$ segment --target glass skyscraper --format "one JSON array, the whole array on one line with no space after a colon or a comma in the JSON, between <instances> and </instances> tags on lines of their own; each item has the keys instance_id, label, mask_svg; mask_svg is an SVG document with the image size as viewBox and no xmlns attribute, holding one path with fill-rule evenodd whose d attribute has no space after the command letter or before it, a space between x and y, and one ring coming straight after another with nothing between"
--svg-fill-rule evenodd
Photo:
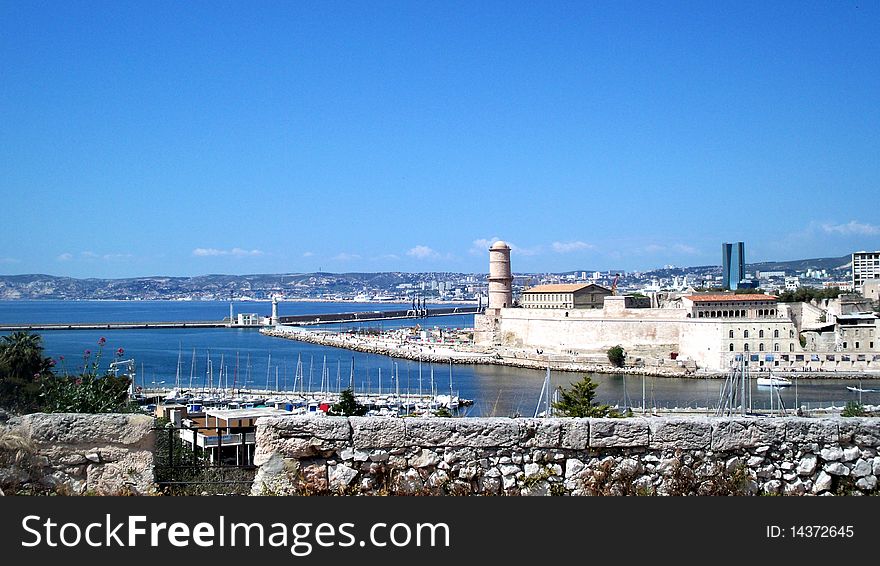
<instances>
[{"instance_id":1,"label":"glass skyscraper","mask_svg":"<svg viewBox=\"0 0 880 566\"><path fill-rule=\"evenodd\" d=\"M740 281L744 278L745 274L744 242L738 242L734 243L722 243L722 288L728 290L735 290L739 288Z\"/></svg>"}]
</instances>

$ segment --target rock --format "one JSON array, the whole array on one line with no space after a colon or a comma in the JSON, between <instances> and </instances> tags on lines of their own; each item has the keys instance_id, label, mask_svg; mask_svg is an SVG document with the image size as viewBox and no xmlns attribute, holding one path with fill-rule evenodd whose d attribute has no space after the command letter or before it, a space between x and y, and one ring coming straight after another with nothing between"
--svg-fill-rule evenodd
<instances>
[{"instance_id":1,"label":"rock","mask_svg":"<svg viewBox=\"0 0 880 566\"><path fill-rule=\"evenodd\" d=\"M582 418L574 418L570 419L562 419L561 428L561 445L573 450L583 450L589 447L590 437L590 419Z\"/></svg>"},{"instance_id":2,"label":"rock","mask_svg":"<svg viewBox=\"0 0 880 566\"><path fill-rule=\"evenodd\" d=\"M876 457L874 457L872 463L872 474L876 476L880 476L880 456Z\"/></svg>"},{"instance_id":3,"label":"rock","mask_svg":"<svg viewBox=\"0 0 880 566\"><path fill-rule=\"evenodd\" d=\"M852 468L851 473L854 477L859 478L867 476L872 474L872 467L870 463L865 460L860 458L856 462Z\"/></svg>"},{"instance_id":4,"label":"rock","mask_svg":"<svg viewBox=\"0 0 880 566\"><path fill-rule=\"evenodd\" d=\"M856 482L856 487L863 490L869 491L874 490L877 486L877 477L873 475L863 477L859 478Z\"/></svg>"},{"instance_id":5,"label":"rock","mask_svg":"<svg viewBox=\"0 0 880 566\"><path fill-rule=\"evenodd\" d=\"M840 476L848 476L850 472L849 468L845 464L838 462L833 462L827 464L823 467L824 471L831 475Z\"/></svg>"},{"instance_id":6,"label":"rock","mask_svg":"<svg viewBox=\"0 0 880 566\"><path fill-rule=\"evenodd\" d=\"M751 456L746 463L749 468L755 468L759 466L764 462L765 458L762 456Z\"/></svg>"},{"instance_id":7,"label":"rock","mask_svg":"<svg viewBox=\"0 0 880 566\"><path fill-rule=\"evenodd\" d=\"M581 460L575 458L571 458L566 460L564 477L568 479L576 475L584 469L585 465Z\"/></svg>"},{"instance_id":8,"label":"rock","mask_svg":"<svg viewBox=\"0 0 880 566\"><path fill-rule=\"evenodd\" d=\"M710 420L703 418L662 418L649 420L650 438L650 447L658 449L700 449L707 448L711 441L712 426Z\"/></svg>"},{"instance_id":9,"label":"rock","mask_svg":"<svg viewBox=\"0 0 880 566\"><path fill-rule=\"evenodd\" d=\"M799 461L797 468L798 475L807 476L811 476L816 470L818 463L818 459L816 455L808 454Z\"/></svg>"},{"instance_id":10,"label":"rock","mask_svg":"<svg viewBox=\"0 0 880 566\"><path fill-rule=\"evenodd\" d=\"M523 469L524 473L527 478L531 477L536 476L541 472L542 468L539 464L531 463L525 465Z\"/></svg>"},{"instance_id":11,"label":"rock","mask_svg":"<svg viewBox=\"0 0 880 566\"><path fill-rule=\"evenodd\" d=\"M792 473L788 473L784 474L782 479L786 481L787 482L794 482L798 477L796 473L790 472Z\"/></svg>"},{"instance_id":12,"label":"rock","mask_svg":"<svg viewBox=\"0 0 880 566\"><path fill-rule=\"evenodd\" d=\"M381 419L369 417L349 417L349 422L351 430L352 447L362 450L381 448L386 449L396 448L405 442L405 424L402 419Z\"/></svg>"},{"instance_id":13,"label":"rock","mask_svg":"<svg viewBox=\"0 0 880 566\"><path fill-rule=\"evenodd\" d=\"M792 462L788 461L784 461L779 466L781 470L786 471L790 471L794 469L796 465Z\"/></svg>"},{"instance_id":14,"label":"rock","mask_svg":"<svg viewBox=\"0 0 880 566\"><path fill-rule=\"evenodd\" d=\"M833 482L833 477L824 471L821 471L812 488L812 493L817 494L824 492L832 488Z\"/></svg>"},{"instance_id":15,"label":"rock","mask_svg":"<svg viewBox=\"0 0 880 566\"><path fill-rule=\"evenodd\" d=\"M101 462L101 458L99 454L92 452L94 453L89 453L84 456L86 460L87 460L94 463L99 463Z\"/></svg>"},{"instance_id":16,"label":"rock","mask_svg":"<svg viewBox=\"0 0 880 566\"><path fill-rule=\"evenodd\" d=\"M849 462L854 461L860 457L861 453L861 449L857 447L850 447L843 450L843 462Z\"/></svg>"},{"instance_id":17,"label":"rock","mask_svg":"<svg viewBox=\"0 0 880 566\"><path fill-rule=\"evenodd\" d=\"M338 490L348 486L357 478L358 474L357 470L342 464L329 467L329 486L331 490Z\"/></svg>"},{"instance_id":18,"label":"rock","mask_svg":"<svg viewBox=\"0 0 880 566\"><path fill-rule=\"evenodd\" d=\"M510 464L508 465L502 465L499 467L502 475L506 477L515 475L521 472L520 467L515 465Z\"/></svg>"},{"instance_id":19,"label":"rock","mask_svg":"<svg viewBox=\"0 0 880 566\"><path fill-rule=\"evenodd\" d=\"M784 495L801 495L805 493L808 489L807 485L799 479L798 479L784 486Z\"/></svg>"},{"instance_id":20,"label":"rock","mask_svg":"<svg viewBox=\"0 0 880 566\"><path fill-rule=\"evenodd\" d=\"M502 486L505 490L513 488L517 485L517 481L515 475L507 475L502 477Z\"/></svg>"},{"instance_id":21,"label":"rock","mask_svg":"<svg viewBox=\"0 0 880 566\"><path fill-rule=\"evenodd\" d=\"M380 462L387 461L390 457L389 453L383 450L379 450L370 454L369 459L372 462Z\"/></svg>"},{"instance_id":22,"label":"rock","mask_svg":"<svg viewBox=\"0 0 880 566\"><path fill-rule=\"evenodd\" d=\"M836 446L826 448L822 449L820 453L821 458L826 461L835 461L840 460L843 456L844 452L840 447Z\"/></svg>"},{"instance_id":23,"label":"rock","mask_svg":"<svg viewBox=\"0 0 880 566\"><path fill-rule=\"evenodd\" d=\"M466 465L461 467L458 471L458 477L463 480L472 481L480 472L481 468L475 463L469 463Z\"/></svg>"},{"instance_id":24,"label":"rock","mask_svg":"<svg viewBox=\"0 0 880 566\"><path fill-rule=\"evenodd\" d=\"M342 449L339 453L339 457L343 460L352 460L356 462L362 462L367 461L370 457L370 451L355 449L347 447Z\"/></svg>"},{"instance_id":25,"label":"rock","mask_svg":"<svg viewBox=\"0 0 880 566\"><path fill-rule=\"evenodd\" d=\"M440 456L432 450L422 449L416 457L410 459L410 465L416 468L423 468L437 465L441 460Z\"/></svg>"},{"instance_id":26,"label":"rock","mask_svg":"<svg viewBox=\"0 0 880 566\"><path fill-rule=\"evenodd\" d=\"M765 483L763 487L763 491L768 494L779 494L782 490L783 484L779 479L775 479L769 481Z\"/></svg>"},{"instance_id":27,"label":"rock","mask_svg":"<svg viewBox=\"0 0 880 566\"><path fill-rule=\"evenodd\" d=\"M563 423L563 419L550 418L546 419L524 418L522 419L517 419L519 426L519 446L526 448L557 448L561 446Z\"/></svg>"},{"instance_id":28,"label":"rock","mask_svg":"<svg viewBox=\"0 0 880 566\"><path fill-rule=\"evenodd\" d=\"M612 447L617 448L629 447L648 446L649 440L649 426L646 419L640 418L619 419L615 418L601 418L590 420L590 448Z\"/></svg>"},{"instance_id":29,"label":"rock","mask_svg":"<svg viewBox=\"0 0 880 566\"><path fill-rule=\"evenodd\" d=\"M445 471L441 470L437 470L429 476L427 482L428 486L434 488L441 487L449 481L449 476Z\"/></svg>"},{"instance_id":30,"label":"rock","mask_svg":"<svg viewBox=\"0 0 880 566\"><path fill-rule=\"evenodd\" d=\"M839 442L838 426L836 421L828 419L794 418L787 418L785 424L785 437L788 442L795 442L799 444L812 443L822 443L835 444Z\"/></svg>"},{"instance_id":31,"label":"rock","mask_svg":"<svg viewBox=\"0 0 880 566\"><path fill-rule=\"evenodd\" d=\"M405 422L407 445L426 447L440 447L491 448L515 446L519 438L519 425L515 419L504 418L457 419L439 418L420 418L416 419L400 419Z\"/></svg>"}]
</instances>

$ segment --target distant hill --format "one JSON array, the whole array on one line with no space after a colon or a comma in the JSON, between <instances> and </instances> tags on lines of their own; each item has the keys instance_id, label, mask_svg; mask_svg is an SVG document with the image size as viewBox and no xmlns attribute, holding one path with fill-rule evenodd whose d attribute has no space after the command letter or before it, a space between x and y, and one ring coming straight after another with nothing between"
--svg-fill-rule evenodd
<instances>
[{"instance_id":1,"label":"distant hill","mask_svg":"<svg viewBox=\"0 0 880 566\"><path fill-rule=\"evenodd\" d=\"M806 259L776 262L764 262L749 264L747 266L747 271L784 271L786 272L805 271L809 269L831 271L849 269L851 261L851 255L841 256L842 257Z\"/></svg>"}]
</instances>

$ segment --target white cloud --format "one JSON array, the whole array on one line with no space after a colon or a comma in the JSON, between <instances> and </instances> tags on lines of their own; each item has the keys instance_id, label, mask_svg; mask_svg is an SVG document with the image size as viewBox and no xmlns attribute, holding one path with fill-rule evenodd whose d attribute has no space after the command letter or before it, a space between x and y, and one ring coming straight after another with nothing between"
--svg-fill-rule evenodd
<instances>
[{"instance_id":1,"label":"white cloud","mask_svg":"<svg viewBox=\"0 0 880 566\"><path fill-rule=\"evenodd\" d=\"M580 241L560 242L556 241L551 244L553 251L557 253L568 253L588 249L595 247L590 244Z\"/></svg>"},{"instance_id":2,"label":"white cloud","mask_svg":"<svg viewBox=\"0 0 880 566\"><path fill-rule=\"evenodd\" d=\"M86 259L98 259L100 256L94 252L90 251L82 251L84 252L80 252L80 256Z\"/></svg>"},{"instance_id":3,"label":"white cloud","mask_svg":"<svg viewBox=\"0 0 880 566\"><path fill-rule=\"evenodd\" d=\"M20 260L15 258L7 257L2 257L4 258L0 258L0 264L15 264L20 263Z\"/></svg>"},{"instance_id":4,"label":"white cloud","mask_svg":"<svg viewBox=\"0 0 880 566\"><path fill-rule=\"evenodd\" d=\"M74 258L73 254L65 252L65 253L60 254L56 259L63 262L70 261Z\"/></svg>"},{"instance_id":5,"label":"white cloud","mask_svg":"<svg viewBox=\"0 0 880 566\"><path fill-rule=\"evenodd\" d=\"M492 237L494 238L482 239L477 239L472 242L472 246L469 251L470 255L482 256L488 254L488 250L493 244L502 239L498 237ZM506 241L512 252L514 254L525 256L531 256L538 255L542 250L541 246L537 246L530 248L523 248L518 246L510 241Z\"/></svg>"},{"instance_id":6,"label":"white cloud","mask_svg":"<svg viewBox=\"0 0 880 566\"><path fill-rule=\"evenodd\" d=\"M332 260L339 261L349 261L359 259L362 257L356 254L351 254L344 252L342 252L331 258Z\"/></svg>"},{"instance_id":7,"label":"white cloud","mask_svg":"<svg viewBox=\"0 0 880 566\"><path fill-rule=\"evenodd\" d=\"M686 254L698 254L699 250L691 246L683 244L677 244L672 247L675 251Z\"/></svg>"},{"instance_id":8,"label":"white cloud","mask_svg":"<svg viewBox=\"0 0 880 566\"><path fill-rule=\"evenodd\" d=\"M406 252L407 255L414 257L418 259L423 259L428 258L437 257L438 254L431 248L427 246L421 245L417 245Z\"/></svg>"},{"instance_id":9,"label":"white cloud","mask_svg":"<svg viewBox=\"0 0 880 566\"><path fill-rule=\"evenodd\" d=\"M876 235L880 234L880 226L877 226L853 220L845 224L839 224L835 225L829 224L823 224L822 228L825 232L830 234L851 235Z\"/></svg>"},{"instance_id":10,"label":"white cloud","mask_svg":"<svg viewBox=\"0 0 880 566\"><path fill-rule=\"evenodd\" d=\"M494 242L500 239L496 237L497 238L483 239L477 239L472 242L472 246L469 251L471 255L483 255L488 253L488 250Z\"/></svg>"},{"instance_id":11,"label":"white cloud","mask_svg":"<svg viewBox=\"0 0 880 566\"><path fill-rule=\"evenodd\" d=\"M193 250L192 255L198 257L213 257L222 256L245 257L252 257L265 255L263 251L257 249L247 250L236 247L228 250L212 248L197 248Z\"/></svg>"},{"instance_id":12,"label":"white cloud","mask_svg":"<svg viewBox=\"0 0 880 566\"><path fill-rule=\"evenodd\" d=\"M120 261L129 259L133 257L132 254L122 253L117 253L113 254L105 254L100 258L107 261Z\"/></svg>"},{"instance_id":13,"label":"white cloud","mask_svg":"<svg viewBox=\"0 0 880 566\"><path fill-rule=\"evenodd\" d=\"M314 253L310 251L307 251L302 254L302 257L306 258L308 257L312 257L315 255Z\"/></svg>"}]
</instances>

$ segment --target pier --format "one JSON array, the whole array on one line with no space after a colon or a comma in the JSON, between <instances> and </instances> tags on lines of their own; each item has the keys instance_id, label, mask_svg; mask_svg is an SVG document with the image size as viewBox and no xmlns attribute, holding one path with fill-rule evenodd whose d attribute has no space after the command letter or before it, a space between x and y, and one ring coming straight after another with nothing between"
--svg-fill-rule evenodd
<instances>
[{"instance_id":1,"label":"pier","mask_svg":"<svg viewBox=\"0 0 880 566\"><path fill-rule=\"evenodd\" d=\"M303 326L329 324L408 319L416 319L437 316L446 316L476 314L482 313L482 307L472 306L458 306L460 307L426 308L419 308L404 310L311 314L278 317L278 324ZM219 321L168 321L116 322L74 322L68 323L60 322L38 323L0 323L0 332L9 332L30 330L37 331L64 330L109 330L207 328L251 328L275 325L262 325L256 324L240 325L233 323L227 318Z\"/></svg>"}]
</instances>

